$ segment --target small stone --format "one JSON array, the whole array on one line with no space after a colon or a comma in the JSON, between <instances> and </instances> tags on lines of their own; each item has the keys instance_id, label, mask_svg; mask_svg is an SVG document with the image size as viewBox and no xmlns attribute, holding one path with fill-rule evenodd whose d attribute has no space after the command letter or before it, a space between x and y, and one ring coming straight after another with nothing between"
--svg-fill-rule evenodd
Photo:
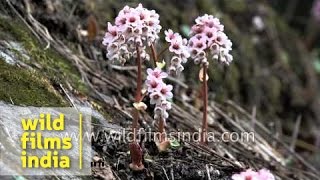
<instances>
[{"instance_id":1,"label":"small stone","mask_svg":"<svg viewBox=\"0 0 320 180\"><path fill-rule=\"evenodd\" d=\"M100 157L96 156L94 156L93 159L94 162L98 162L102 160Z\"/></svg>"}]
</instances>

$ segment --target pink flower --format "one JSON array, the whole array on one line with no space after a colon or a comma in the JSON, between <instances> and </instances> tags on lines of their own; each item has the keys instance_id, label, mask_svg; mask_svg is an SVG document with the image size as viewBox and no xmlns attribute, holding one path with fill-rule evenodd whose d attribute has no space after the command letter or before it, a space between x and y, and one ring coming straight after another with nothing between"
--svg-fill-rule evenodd
<instances>
[{"instance_id":1,"label":"pink flower","mask_svg":"<svg viewBox=\"0 0 320 180\"><path fill-rule=\"evenodd\" d=\"M178 38L176 38L172 40L170 45L169 47L169 51L174 53L178 55L182 54L183 50L183 46L184 47L182 43L182 39Z\"/></svg>"},{"instance_id":2,"label":"pink flower","mask_svg":"<svg viewBox=\"0 0 320 180\"><path fill-rule=\"evenodd\" d=\"M126 14L130 12L132 8L128 7L130 6L125 6L119 13L117 17L115 19L115 24L118 26L125 25L126 21Z\"/></svg>"},{"instance_id":3,"label":"pink flower","mask_svg":"<svg viewBox=\"0 0 320 180\"><path fill-rule=\"evenodd\" d=\"M205 25L209 20L209 15L207 14L204 15L199 17L198 16L195 20L196 24L201 25Z\"/></svg>"},{"instance_id":4,"label":"pink flower","mask_svg":"<svg viewBox=\"0 0 320 180\"><path fill-rule=\"evenodd\" d=\"M229 65L233 58L230 52L232 49L232 44L225 33L223 32L224 26L220 22L220 20L216 18L211 15L206 14L200 17L195 20L196 24L192 26L191 33L192 36L189 41L188 45L191 56L196 64L202 63L203 64L209 64L205 56L207 52L211 53L212 58L216 60L217 59L226 64Z\"/></svg>"},{"instance_id":5,"label":"pink flower","mask_svg":"<svg viewBox=\"0 0 320 180\"><path fill-rule=\"evenodd\" d=\"M170 110L172 107L172 103L168 101L163 101L160 106L162 106L160 107L166 110Z\"/></svg>"},{"instance_id":6,"label":"pink flower","mask_svg":"<svg viewBox=\"0 0 320 180\"><path fill-rule=\"evenodd\" d=\"M249 169L245 171L240 173L241 174L235 174L232 176L232 180L260 180L258 176L258 173L254 171L253 171L250 169Z\"/></svg>"},{"instance_id":7,"label":"pink flower","mask_svg":"<svg viewBox=\"0 0 320 180\"><path fill-rule=\"evenodd\" d=\"M126 24L131 25L129 26L136 27L140 22L141 24L140 20L140 17L138 13L136 11L132 11L130 12L125 15L126 19Z\"/></svg>"},{"instance_id":8,"label":"pink flower","mask_svg":"<svg viewBox=\"0 0 320 180\"><path fill-rule=\"evenodd\" d=\"M168 112L166 111L169 110L172 108L171 103L171 102L166 101L162 101L160 105L159 103L155 108L154 113L155 113L154 115L154 119L159 119L160 117L161 116L164 120L168 118L169 116Z\"/></svg>"},{"instance_id":9,"label":"pink flower","mask_svg":"<svg viewBox=\"0 0 320 180\"><path fill-rule=\"evenodd\" d=\"M160 116L164 118L164 111L162 107L158 106L156 106L154 110L154 119L156 120L160 118Z\"/></svg>"},{"instance_id":10,"label":"pink flower","mask_svg":"<svg viewBox=\"0 0 320 180\"><path fill-rule=\"evenodd\" d=\"M205 37L201 35L196 35L198 36L192 36L194 37L190 38L189 43L190 46L199 51L206 49L207 47L206 43L207 41L206 37Z\"/></svg>"},{"instance_id":11,"label":"pink flower","mask_svg":"<svg viewBox=\"0 0 320 180\"><path fill-rule=\"evenodd\" d=\"M160 91L162 88L164 84L161 79L157 79L157 78L152 76L151 78L147 80L147 87L148 87L147 91L150 93L157 91Z\"/></svg>"},{"instance_id":12,"label":"pink flower","mask_svg":"<svg viewBox=\"0 0 320 180\"><path fill-rule=\"evenodd\" d=\"M153 77L157 79L160 79L168 77L168 74L164 72L162 72L160 68L156 68L153 70L150 68L147 69L147 75L148 73L147 79L152 79Z\"/></svg>"},{"instance_id":13,"label":"pink flower","mask_svg":"<svg viewBox=\"0 0 320 180\"><path fill-rule=\"evenodd\" d=\"M150 13L151 15L150 11L145 11L144 6L143 8L142 4L139 4L136 9L138 13L140 20L145 20L150 18Z\"/></svg>"},{"instance_id":14,"label":"pink flower","mask_svg":"<svg viewBox=\"0 0 320 180\"><path fill-rule=\"evenodd\" d=\"M156 120L160 118L160 115L162 117L164 121L169 117L169 116L168 112L161 107L159 106L158 105L155 109L154 119L156 119Z\"/></svg>"},{"instance_id":15,"label":"pink flower","mask_svg":"<svg viewBox=\"0 0 320 180\"><path fill-rule=\"evenodd\" d=\"M191 34L195 35L193 34L199 34L203 32L204 30L204 26L203 25L195 24L197 25L193 25L191 28Z\"/></svg>"},{"instance_id":16,"label":"pink flower","mask_svg":"<svg viewBox=\"0 0 320 180\"><path fill-rule=\"evenodd\" d=\"M164 98L165 97L167 99L172 99L173 95L173 93L171 92L173 88L173 86L171 85L166 85L164 84L161 89L160 92Z\"/></svg>"},{"instance_id":17,"label":"pink flower","mask_svg":"<svg viewBox=\"0 0 320 180\"><path fill-rule=\"evenodd\" d=\"M174 55L171 60L171 65L170 63L169 71L171 75L176 75L181 72L184 68L176 68L181 66L183 67L181 63L186 63L188 58L190 57L190 55L189 50L187 46L188 42L187 39L184 38L178 33L173 32L171 29L169 29L165 32L166 38L165 36L166 41L170 43L169 50L170 52L174 54Z\"/></svg>"},{"instance_id":18,"label":"pink flower","mask_svg":"<svg viewBox=\"0 0 320 180\"><path fill-rule=\"evenodd\" d=\"M170 43L170 42L176 38L176 37L181 36L177 33L175 33L170 29L169 29L164 32L165 34L165 40Z\"/></svg>"},{"instance_id":19,"label":"pink flower","mask_svg":"<svg viewBox=\"0 0 320 180\"><path fill-rule=\"evenodd\" d=\"M214 54L218 54L219 52L219 47L220 47L217 43L213 43L212 45L211 43L210 49L213 55Z\"/></svg>"},{"instance_id":20,"label":"pink flower","mask_svg":"<svg viewBox=\"0 0 320 180\"><path fill-rule=\"evenodd\" d=\"M172 85L168 85L164 83L163 78L167 78L168 74L164 72L159 68L154 68L156 69L147 69L147 74L148 74L146 82L148 89L148 94L150 98L150 104L155 104L156 106L154 110L154 119L158 119L161 117L165 120L169 115L167 111L167 110L171 109L171 103L166 100L173 98L173 94L172 91L173 87Z\"/></svg>"},{"instance_id":21,"label":"pink flower","mask_svg":"<svg viewBox=\"0 0 320 180\"><path fill-rule=\"evenodd\" d=\"M181 64L182 60L181 58L177 56L173 56L171 59L171 65L175 66Z\"/></svg>"},{"instance_id":22,"label":"pink flower","mask_svg":"<svg viewBox=\"0 0 320 180\"><path fill-rule=\"evenodd\" d=\"M273 174L270 174L272 173L268 170L266 169L262 169L258 171L258 174L260 175L258 175L261 180L275 180L275 178Z\"/></svg>"},{"instance_id":23,"label":"pink flower","mask_svg":"<svg viewBox=\"0 0 320 180\"><path fill-rule=\"evenodd\" d=\"M109 53L112 53L119 50L119 47L117 43L110 43L112 44L108 44Z\"/></svg>"},{"instance_id":24,"label":"pink flower","mask_svg":"<svg viewBox=\"0 0 320 180\"><path fill-rule=\"evenodd\" d=\"M160 104L163 99L164 99L160 92L156 91L150 94L150 104Z\"/></svg>"},{"instance_id":25,"label":"pink flower","mask_svg":"<svg viewBox=\"0 0 320 180\"><path fill-rule=\"evenodd\" d=\"M257 172L250 169L247 170L238 174L235 174L232 176L232 180L275 180L275 178L273 174L271 174L269 170L263 169L262 169Z\"/></svg>"},{"instance_id":26,"label":"pink flower","mask_svg":"<svg viewBox=\"0 0 320 180\"><path fill-rule=\"evenodd\" d=\"M169 68L169 73L173 75L175 75L177 72L177 67L176 69L175 65L171 65Z\"/></svg>"},{"instance_id":27,"label":"pink flower","mask_svg":"<svg viewBox=\"0 0 320 180\"><path fill-rule=\"evenodd\" d=\"M216 29L215 28L205 27L204 30L204 32L203 32L206 37L208 40L209 41L214 40L216 38L217 34Z\"/></svg>"},{"instance_id":28,"label":"pink flower","mask_svg":"<svg viewBox=\"0 0 320 180\"><path fill-rule=\"evenodd\" d=\"M108 22L108 29L106 33L104 38L103 39L103 45L106 46L112 42L114 41L114 40L118 35L117 29L115 25L114 27L111 23Z\"/></svg>"},{"instance_id":29,"label":"pink flower","mask_svg":"<svg viewBox=\"0 0 320 180\"><path fill-rule=\"evenodd\" d=\"M158 33L160 32L161 28L159 19L159 15L153 10L149 10L145 8L140 4L135 8L126 6L120 11L118 15L115 19L115 24L114 26L108 23L108 30L103 40L102 45L106 46L107 52L107 58L115 60L119 60L119 62L124 62L132 57L134 57L136 49L136 45L140 47L141 54L147 54L145 48L148 44L148 46L153 43L159 38ZM120 49L127 49L124 51L114 51L113 47L108 45L112 43L114 44ZM143 55L144 60L148 60L148 55Z\"/></svg>"},{"instance_id":30,"label":"pink flower","mask_svg":"<svg viewBox=\"0 0 320 180\"><path fill-rule=\"evenodd\" d=\"M208 27L213 28L215 28L219 31L224 31L224 26L221 24L219 19L217 18L212 18L208 23Z\"/></svg>"},{"instance_id":31,"label":"pink flower","mask_svg":"<svg viewBox=\"0 0 320 180\"><path fill-rule=\"evenodd\" d=\"M183 63L186 63L187 61L190 56L190 54L187 48L185 48L182 53L181 56L180 56Z\"/></svg>"},{"instance_id":32,"label":"pink flower","mask_svg":"<svg viewBox=\"0 0 320 180\"><path fill-rule=\"evenodd\" d=\"M223 31L224 30L224 26L222 25L221 24L219 19L214 17L211 15L206 14L204 15L199 17L195 20L196 24L202 26L206 26L210 28L214 28L220 31Z\"/></svg>"},{"instance_id":33,"label":"pink flower","mask_svg":"<svg viewBox=\"0 0 320 180\"><path fill-rule=\"evenodd\" d=\"M224 32L217 32L217 33L216 37L215 42L221 46L222 46L227 42L228 38Z\"/></svg>"}]
</instances>

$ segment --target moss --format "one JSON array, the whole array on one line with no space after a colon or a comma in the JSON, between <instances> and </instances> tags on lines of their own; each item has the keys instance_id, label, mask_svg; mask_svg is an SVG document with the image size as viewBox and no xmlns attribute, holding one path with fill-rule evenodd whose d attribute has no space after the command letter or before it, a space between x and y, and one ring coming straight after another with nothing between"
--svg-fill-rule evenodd
<instances>
[{"instance_id":1,"label":"moss","mask_svg":"<svg viewBox=\"0 0 320 180\"><path fill-rule=\"evenodd\" d=\"M269 91L266 92L267 97L269 98L272 104L277 105L279 104L279 100L281 91L281 84L280 80L275 77L271 77L268 79L268 83L267 81L266 85L267 83L270 88Z\"/></svg>"},{"instance_id":2,"label":"moss","mask_svg":"<svg viewBox=\"0 0 320 180\"><path fill-rule=\"evenodd\" d=\"M243 0L232 0L234 1L227 0L223 0L223 2L225 6L225 10L228 12L240 13L244 12L248 9L247 6L247 2L246 2Z\"/></svg>"},{"instance_id":3,"label":"moss","mask_svg":"<svg viewBox=\"0 0 320 180\"><path fill-rule=\"evenodd\" d=\"M202 13L206 13L211 14L217 11L217 9L216 8L212 2L213 1L207 0L198 0L197 2L196 0L196 4L197 10L198 8L201 12Z\"/></svg>"},{"instance_id":4,"label":"moss","mask_svg":"<svg viewBox=\"0 0 320 180\"><path fill-rule=\"evenodd\" d=\"M8 102L12 102L19 105L45 106L49 107L50 106L67 106L67 104L60 95L56 93L50 84L38 74L29 70L18 68L14 66L7 64L0 58L0 100Z\"/></svg>"},{"instance_id":5,"label":"moss","mask_svg":"<svg viewBox=\"0 0 320 180\"><path fill-rule=\"evenodd\" d=\"M7 19L0 17L0 34L0 39L8 39L15 40L22 43L28 54L32 59L31 61L27 61L24 63L29 63L30 65L34 65L31 63L37 63L42 67L41 72L48 77L51 81L56 81L63 84L65 81L70 82L79 92L85 93L88 91L87 87L84 85L80 77L80 73L77 70L71 63L71 62L64 58L59 54L50 48L46 50L42 46L36 39L30 31L17 20ZM20 59L23 60L23 58Z\"/></svg>"},{"instance_id":6,"label":"moss","mask_svg":"<svg viewBox=\"0 0 320 180\"><path fill-rule=\"evenodd\" d=\"M226 89L230 90L229 91L230 95L235 96L236 96L239 89L239 85L240 73L238 69L235 67L237 66L231 65L228 70L227 74L226 75Z\"/></svg>"}]
</instances>

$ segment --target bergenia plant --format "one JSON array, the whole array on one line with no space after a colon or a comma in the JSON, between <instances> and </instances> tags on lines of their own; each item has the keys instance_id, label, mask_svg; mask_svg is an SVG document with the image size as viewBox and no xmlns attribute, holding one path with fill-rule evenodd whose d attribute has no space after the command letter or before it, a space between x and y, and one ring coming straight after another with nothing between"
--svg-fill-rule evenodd
<instances>
[{"instance_id":1,"label":"bergenia plant","mask_svg":"<svg viewBox=\"0 0 320 180\"><path fill-rule=\"evenodd\" d=\"M275 180L275 178L273 174L268 170L266 169L262 169L257 172L250 169L247 170L242 172L238 174L234 174L232 177L232 180Z\"/></svg>"},{"instance_id":2,"label":"bergenia plant","mask_svg":"<svg viewBox=\"0 0 320 180\"><path fill-rule=\"evenodd\" d=\"M154 119L159 122L159 149L166 149L160 145L168 144L164 136L166 120L169 115L167 111L171 109L171 104L169 101L173 96L172 91L173 87L162 80L169 75L161 70L165 65L164 61L161 63L157 61L164 51L168 49L172 56L169 69L169 73L173 75L178 75L184 69L183 65L191 55L195 63L202 65L203 77L206 77L208 64L207 55L212 55L213 59L217 59L224 63L229 64L232 60L232 56L228 53L231 49L231 42L223 32L223 28L218 19L208 15L205 15L196 19L196 23L192 28L192 37L189 41L170 29L165 32L165 39L169 44L167 48L164 48L158 55L155 46L156 42L159 38L161 28L158 14L153 10L148 10L140 4L135 8L125 6L119 13L115 20L114 25L108 22L108 28L102 43L107 48L107 58L114 62L125 64L129 59L135 59L137 67L137 76L135 98L133 105L135 108L133 116L132 130L133 134L133 142L129 145L132 162L130 166L132 170L141 170L145 167L142 162L143 151L136 139L138 125L138 121L140 116L139 111L147 109L147 107L142 101L144 97L147 94L150 98L150 104L154 105ZM147 77L146 82L147 88L146 94L142 92L142 62L146 60L150 60L150 55L146 52L150 48L154 66L153 69L147 69ZM201 141L205 142L204 138L207 130L207 78L203 81L204 107L203 128Z\"/></svg>"},{"instance_id":3,"label":"bergenia plant","mask_svg":"<svg viewBox=\"0 0 320 180\"><path fill-rule=\"evenodd\" d=\"M195 20L195 25L192 26L191 31L192 36L189 41L188 44L191 57L194 61L195 64L200 64L201 68L199 75L200 81L204 82L202 88L203 102L203 118L202 125L201 138L200 139L201 143L206 143L207 135L207 130L208 126L207 121L208 91L208 87L207 82L208 78L207 71L209 65L208 58L210 55L213 60L217 60L223 63L228 65L233 60L233 56L230 54L230 50L232 50L232 43L224 32L224 26L221 24L219 19L214 17L210 15L205 14Z\"/></svg>"},{"instance_id":4,"label":"bergenia plant","mask_svg":"<svg viewBox=\"0 0 320 180\"><path fill-rule=\"evenodd\" d=\"M153 10L149 10L145 8L140 4L135 8L133 8L126 6L121 10L115 20L115 24L108 23L108 28L102 43L107 48L107 58L113 61L123 64L130 59L135 58L138 71L137 72L137 78L136 85L137 83L135 98L135 105L139 104L142 100L142 61L151 59L150 58L146 51L146 48L151 46L153 47L155 42L159 39L158 35L161 29L159 18L159 15ZM134 111L132 128L133 136L133 143L130 144L130 152L132 160L130 167L134 170L142 170L144 167L142 161L142 151L140 146L137 142L136 137L138 125L139 111L141 107L145 108L145 106L138 106Z\"/></svg>"},{"instance_id":5,"label":"bergenia plant","mask_svg":"<svg viewBox=\"0 0 320 180\"><path fill-rule=\"evenodd\" d=\"M147 49L150 48L154 66L153 69L148 69L147 72L148 75L146 81L147 89L146 93L150 98L150 104L154 105L154 119L159 121L159 130L160 134L159 141L159 149L165 149L160 146L164 143L168 144L163 134L166 120L169 116L167 110L171 109L171 104L168 100L173 97L172 91L173 87L162 80L168 76L168 73L161 71L165 64L164 62L157 62L159 57L168 49L171 53L173 55L169 69L172 74L178 74L184 69L181 63L185 63L190 55L189 54L187 44L187 40L181 37L181 35L170 30L165 32L166 38L165 36L166 41L170 43L168 46L170 48L164 48L158 55L157 53L155 44L158 39L161 28L158 14L153 10L148 10L140 4L135 8L133 8L126 6L121 10L115 20L114 25L108 22L108 28L102 43L107 48L107 58L112 61L122 64L131 59L135 59L137 67L137 75L135 101L133 105L135 108L133 116L132 130L133 134L133 143L130 144L130 153L132 161L130 165L131 169L136 170L142 170L144 167L142 161L142 150L136 139L139 117L139 111L147 109L147 107L142 101L145 95L142 89L142 61L151 59Z\"/></svg>"}]
</instances>

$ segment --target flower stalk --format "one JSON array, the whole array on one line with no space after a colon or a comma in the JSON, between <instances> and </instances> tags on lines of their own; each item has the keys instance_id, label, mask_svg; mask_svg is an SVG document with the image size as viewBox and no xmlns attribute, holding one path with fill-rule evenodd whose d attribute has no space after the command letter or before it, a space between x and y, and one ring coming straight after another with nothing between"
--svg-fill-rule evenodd
<instances>
[{"instance_id":1,"label":"flower stalk","mask_svg":"<svg viewBox=\"0 0 320 180\"><path fill-rule=\"evenodd\" d=\"M203 103L203 117L202 126L201 137L200 141L202 144L206 144L207 142L207 135L208 123L207 116L208 100L208 96L207 73L207 65L205 64L203 64L203 75L202 73L203 81L202 85Z\"/></svg>"},{"instance_id":2,"label":"flower stalk","mask_svg":"<svg viewBox=\"0 0 320 180\"><path fill-rule=\"evenodd\" d=\"M160 117L159 120L159 128L158 130L160 134L159 135L158 140L159 138L158 147L159 151L162 152L166 151L170 146L170 141L167 140L165 136L165 119L162 117Z\"/></svg>"},{"instance_id":3,"label":"flower stalk","mask_svg":"<svg viewBox=\"0 0 320 180\"><path fill-rule=\"evenodd\" d=\"M133 143L130 144L130 151L132 162L130 165L131 169L136 170L140 170L144 169L144 167L142 161L142 154L143 156L142 150L136 139L137 135L138 124L139 118L139 111L136 107L134 110L133 122L132 126L133 138ZM139 104L141 100L142 82L142 74L141 59L140 50L138 45L136 45L136 50L137 56L136 60L137 68L137 79L136 83L137 85L135 97L135 103Z\"/></svg>"},{"instance_id":4,"label":"flower stalk","mask_svg":"<svg viewBox=\"0 0 320 180\"><path fill-rule=\"evenodd\" d=\"M137 85L135 95L135 103L139 103L141 100L142 82L142 75L141 58L140 53L139 46L136 46L137 58L136 57L137 71L137 79L136 83ZM132 131L134 136L133 139L135 143L136 141L136 135L138 126L139 114L139 110L137 109L135 109L134 113L134 117L132 127Z\"/></svg>"},{"instance_id":5,"label":"flower stalk","mask_svg":"<svg viewBox=\"0 0 320 180\"><path fill-rule=\"evenodd\" d=\"M209 64L208 58L207 60L208 55L211 55L212 59L228 65L233 61L233 56L229 53L232 49L232 43L224 32L224 26L221 24L219 19L211 15L206 14L201 16L196 19L194 24L191 29L191 33L192 37L190 38L188 43L189 51L193 60L195 64L199 64L202 68L199 73L200 81L202 81L203 108L202 131L201 130L200 144L207 144L208 118L207 114L208 112L208 77L207 73Z\"/></svg>"},{"instance_id":6,"label":"flower stalk","mask_svg":"<svg viewBox=\"0 0 320 180\"><path fill-rule=\"evenodd\" d=\"M159 120L159 129L158 130L160 134L159 137L159 142L161 143L165 141L164 132L165 132L165 128L164 121L163 117L160 117Z\"/></svg>"},{"instance_id":7,"label":"flower stalk","mask_svg":"<svg viewBox=\"0 0 320 180\"><path fill-rule=\"evenodd\" d=\"M158 58L160 58L169 48L169 46L167 46L161 50L157 57Z\"/></svg>"},{"instance_id":8,"label":"flower stalk","mask_svg":"<svg viewBox=\"0 0 320 180\"><path fill-rule=\"evenodd\" d=\"M158 66L157 65L156 63L158 62L158 58L156 50L154 44L151 44L150 46L153 59L153 64L154 62L153 66L154 64L154 68Z\"/></svg>"}]
</instances>

